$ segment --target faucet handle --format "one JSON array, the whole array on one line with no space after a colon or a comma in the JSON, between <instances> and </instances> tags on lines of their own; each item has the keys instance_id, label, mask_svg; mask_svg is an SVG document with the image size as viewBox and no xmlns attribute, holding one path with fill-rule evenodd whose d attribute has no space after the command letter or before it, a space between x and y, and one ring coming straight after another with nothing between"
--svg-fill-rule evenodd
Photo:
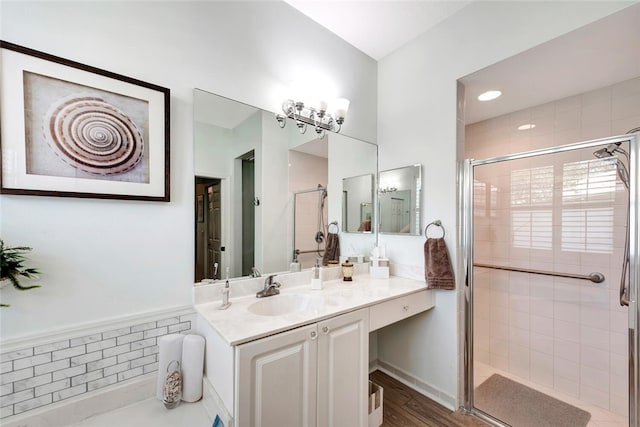
<instances>
[{"instance_id":1,"label":"faucet handle","mask_svg":"<svg viewBox=\"0 0 640 427\"><path fill-rule=\"evenodd\" d=\"M273 275L269 275L265 280L265 285L270 285L274 284L273 279L276 275L277 274L271 274ZM279 287L279 284L278 285Z\"/></svg>"}]
</instances>

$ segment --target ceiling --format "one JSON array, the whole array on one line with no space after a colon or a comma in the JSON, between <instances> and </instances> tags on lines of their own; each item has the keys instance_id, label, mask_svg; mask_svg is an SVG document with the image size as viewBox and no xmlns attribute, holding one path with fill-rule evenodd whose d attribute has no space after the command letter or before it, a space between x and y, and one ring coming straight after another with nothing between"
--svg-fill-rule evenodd
<instances>
[{"instance_id":1,"label":"ceiling","mask_svg":"<svg viewBox=\"0 0 640 427\"><path fill-rule=\"evenodd\" d=\"M469 124L570 96L586 92L640 76L640 3L614 14L476 72L461 79L465 86L466 107L465 122ZM479 94L490 89L501 90L504 95L492 101L484 102L476 100Z\"/></svg>"},{"instance_id":2,"label":"ceiling","mask_svg":"<svg viewBox=\"0 0 640 427\"><path fill-rule=\"evenodd\" d=\"M345 1L329 0L284 0L289 4L315 21L374 59L379 60L450 16L472 2L468 0L462 1L452 0L444 1L422 0L351 0Z\"/></svg>"},{"instance_id":3,"label":"ceiling","mask_svg":"<svg viewBox=\"0 0 640 427\"><path fill-rule=\"evenodd\" d=\"M640 76L640 4L636 4L617 13L460 79L466 86L466 123L472 123L595 89ZM284 0L289 4L371 57L379 60L470 4L471 1L390 0L386 1L356 0L345 1L335 0ZM504 94L494 101L482 103L476 100L477 95L489 89L500 89Z\"/></svg>"}]
</instances>

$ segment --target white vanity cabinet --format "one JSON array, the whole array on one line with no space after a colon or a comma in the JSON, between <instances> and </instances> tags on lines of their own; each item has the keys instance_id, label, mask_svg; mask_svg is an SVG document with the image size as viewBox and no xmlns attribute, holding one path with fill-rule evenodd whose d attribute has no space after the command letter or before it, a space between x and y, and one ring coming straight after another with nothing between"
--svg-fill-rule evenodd
<instances>
[{"instance_id":1,"label":"white vanity cabinet","mask_svg":"<svg viewBox=\"0 0 640 427\"><path fill-rule=\"evenodd\" d=\"M369 309L361 309L313 324L237 346L236 350L235 425L239 427L250 426L262 427L279 426L365 426L367 421L368 339Z\"/></svg>"}]
</instances>

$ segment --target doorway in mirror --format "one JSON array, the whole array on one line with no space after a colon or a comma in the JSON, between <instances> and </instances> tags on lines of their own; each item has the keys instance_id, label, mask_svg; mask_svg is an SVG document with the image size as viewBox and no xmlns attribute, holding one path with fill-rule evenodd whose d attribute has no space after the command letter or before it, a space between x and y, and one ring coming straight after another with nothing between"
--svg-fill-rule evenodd
<instances>
[{"instance_id":1,"label":"doorway in mirror","mask_svg":"<svg viewBox=\"0 0 640 427\"><path fill-rule=\"evenodd\" d=\"M222 271L221 218L221 179L196 177L195 182L195 226L195 281L199 282L205 279L219 279Z\"/></svg>"}]
</instances>

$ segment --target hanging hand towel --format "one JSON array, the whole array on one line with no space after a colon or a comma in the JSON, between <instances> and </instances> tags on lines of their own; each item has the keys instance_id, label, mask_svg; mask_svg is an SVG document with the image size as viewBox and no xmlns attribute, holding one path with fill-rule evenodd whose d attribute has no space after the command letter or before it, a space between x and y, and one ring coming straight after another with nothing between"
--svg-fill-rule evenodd
<instances>
[{"instance_id":1,"label":"hanging hand towel","mask_svg":"<svg viewBox=\"0 0 640 427\"><path fill-rule=\"evenodd\" d=\"M445 289L450 290L455 289L455 280L444 238L428 238L424 245L425 265L425 278L427 282L427 288L432 289Z\"/></svg>"},{"instance_id":2,"label":"hanging hand towel","mask_svg":"<svg viewBox=\"0 0 640 427\"><path fill-rule=\"evenodd\" d=\"M328 233L325 248L323 259L323 266L327 266L329 260L338 260L340 255L339 238L338 233Z\"/></svg>"}]
</instances>

